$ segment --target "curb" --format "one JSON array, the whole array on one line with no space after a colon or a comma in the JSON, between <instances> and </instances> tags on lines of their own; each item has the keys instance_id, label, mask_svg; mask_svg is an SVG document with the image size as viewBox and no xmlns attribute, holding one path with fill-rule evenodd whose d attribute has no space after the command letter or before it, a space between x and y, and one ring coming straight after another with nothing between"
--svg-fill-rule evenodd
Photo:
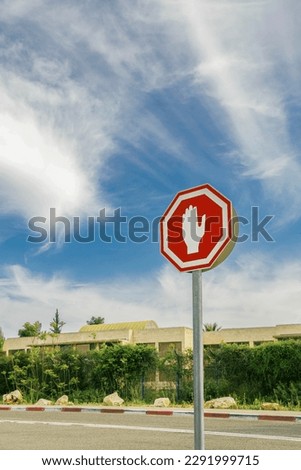
<instances>
[{"instance_id":1,"label":"curb","mask_svg":"<svg viewBox=\"0 0 301 470\"><path fill-rule=\"evenodd\" d=\"M120 408L98 407L59 406L40 406L30 405L26 406L16 405L11 406L7 405L0 405L0 411L19 411L42 412L64 412L79 413L77 412L89 413L93 412L108 414L144 414L152 416L162 416L189 415L193 415L194 411L190 409L155 409L133 408ZM273 414L250 412L214 411L204 410L204 418L236 419L245 419L263 421L301 422L301 414L283 414L277 413Z\"/></svg>"}]
</instances>

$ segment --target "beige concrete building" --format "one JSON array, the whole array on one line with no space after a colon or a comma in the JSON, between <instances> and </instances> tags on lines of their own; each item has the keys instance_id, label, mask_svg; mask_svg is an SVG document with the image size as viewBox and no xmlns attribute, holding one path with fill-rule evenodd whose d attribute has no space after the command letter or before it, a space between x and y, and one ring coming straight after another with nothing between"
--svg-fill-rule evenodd
<instances>
[{"instance_id":1,"label":"beige concrete building","mask_svg":"<svg viewBox=\"0 0 301 470\"><path fill-rule=\"evenodd\" d=\"M301 339L301 324L284 324L270 327L235 328L227 329L222 329L218 331L210 332L204 332L204 345L217 345L221 343L225 343L246 344L252 347L262 344L262 343L273 342L286 339Z\"/></svg>"},{"instance_id":2,"label":"beige concrete building","mask_svg":"<svg viewBox=\"0 0 301 470\"><path fill-rule=\"evenodd\" d=\"M90 325L85 325L77 332L62 333L57 335L46 334L41 338L34 337L12 338L6 339L3 346L3 353L9 355L21 350L26 351L34 347L57 348L71 347L84 352L89 350L98 349L104 344L145 344L153 346L162 354L172 346L181 352L192 347L192 329L187 327L175 327L159 328L155 321L127 322L110 324ZM270 327L240 328L226 328L218 331L204 332L203 338L204 346L217 345L223 343L247 344L253 347L259 344L291 338L296 339L301 339L301 324L287 324Z\"/></svg>"}]
</instances>

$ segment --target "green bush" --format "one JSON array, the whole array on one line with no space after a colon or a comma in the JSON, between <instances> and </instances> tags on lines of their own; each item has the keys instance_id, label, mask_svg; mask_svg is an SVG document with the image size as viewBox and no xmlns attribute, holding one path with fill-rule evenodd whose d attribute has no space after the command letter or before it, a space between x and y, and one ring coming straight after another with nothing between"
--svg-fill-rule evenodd
<instances>
[{"instance_id":1,"label":"green bush","mask_svg":"<svg viewBox=\"0 0 301 470\"><path fill-rule=\"evenodd\" d=\"M136 398L139 393L137 390L141 390L143 381L145 380L145 376L152 371L156 370L157 364L157 353L155 349L151 347L143 345L117 345L111 346L105 346L99 350L94 351L90 353L91 358L94 362L94 366L91 373L91 382L95 388L101 391L105 395L114 391L118 391L123 396L130 400Z\"/></svg>"},{"instance_id":2,"label":"green bush","mask_svg":"<svg viewBox=\"0 0 301 470\"><path fill-rule=\"evenodd\" d=\"M220 380L224 381L222 389L225 395L236 396L240 401L244 402L253 403L257 399L269 401L280 399L285 404L291 403L292 388L299 390L299 386L301 375L301 341L288 340L265 344L252 348L245 345L222 345L214 350L211 356L210 364L205 369L205 391L206 389L206 378L216 382L216 397L221 391L219 386ZM300 400L300 396L294 392L294 402ZM214 388L211 384L210 394L214 395ZM284 390L287 391L285 395Z\"/></svg>"},{"instance_id":3,"label":"green bush","mask_svg":"<svg viewBox=\"0 0 301 470\"><path fill-rule=\"evenodd\" d=\"M43 348L33 348L27 352L18 352L11 356L0 355L0 395L19 388L27 401L32 403L41 398L56 400L61 394L67 394L74 403L102 402L105 395L117 391L124 400L151 403L159 396L167 396L174 403L193 403L193 355L191 350L179 352L172 348L160 359L156 350L150 346L140 345L116 345L104 346L97 350L81 353L71 348L49 351ZM259 401L277 401L284 405L301 406L301 341L290 340L266 344L252 348L245 345L223 345L204 350L204 392L206 400L227 395L235 397L241 404L251 404ZM148 385L148 381L154 381L156 373L160 375L160 380L165 381L164 389L159 390Z\"/></svg>"},{"instance_id":4,"label":"green bush","mask_svg":"<svg viewBox=\"0 0 301 470\"><path fill-rule=\"evenodd\" d=\"M33 348L27 352L18 352L9 357L1 356L0 364L1 384L2 394L7 393L13 389L20 389L26 401L34 402L41 398L56 400L61 394L67 394L71 401L85 399L102 400L105 395L117 391L130 400L140 395L145 374L157 368L157 353L154 348L142 345L114 345L103 347L99 350L85 353L81 353L71 348L48 351L43 348Z\"/></svg>"},{"instance_id":5,"label":"green bush","mask_svg":"<svg viewBox=\"0 0 301 470\"><path fill-rule=\"evenodd\" d=\"M184 352L178 352L175 348L171 347L164 356L160 358L159 367L160 379L174 384L174 387L169 388L169 393L165 388L165 393L172 402L179 403L193 402L193 354L191 349L187 350Z\"/></svg>"}]
</instances>

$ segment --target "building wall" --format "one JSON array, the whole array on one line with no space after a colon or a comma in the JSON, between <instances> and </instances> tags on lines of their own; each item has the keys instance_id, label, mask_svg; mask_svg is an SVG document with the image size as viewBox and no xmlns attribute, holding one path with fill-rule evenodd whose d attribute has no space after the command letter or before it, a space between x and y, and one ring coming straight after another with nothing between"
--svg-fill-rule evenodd
<instances>
[{"instance_id":1,"label":"building wall","mask_svg":"<svg viewBox=\"0 0 301 470\"><path fill-rule=\"evenodd\" d=\"M10 338L5 340L2 351L9 355L18 350L27 350L33 346L58 347L71 346L83 351L90 349L97 349L101 344L106 343L137 344L146 344L154 346L159 352L163 353L172 345L178 350L183 351L193 347L193 332L191 328L183 327L169 327L171 328L136 329L111 330L87 332L77 332L63 333L55 336L49 335L44 340L31 337L23 338ZM222 329L220 331L204 332L203 337L204 346L226 343L246 344L253 346L266 342L276 341L289 338L301 338L301 324L286 324L272 327L240 328Z\"/></svg>"},{"instance_id":2,"label":"building wall","mask_svg":"<svg viewBox=\"0 0 301 470\"><path fill-rule=\"evenodd\" d=\"M172 327L170 328L159 328L151 330L141 330L133 331L133 342L137 344L154 344L154 345L158 351L162 351L173 345L178 349L182 351L189 348L192 348L192 331L190 328L182 327Z\"/></svg>"},{"instance_id":3,"label":"building wall","mask_svg":"<svg viewBox=\"0 0 301 470\"><path fill-rule=\"evenodd\" d=\"M203 342L205 346L212 345L217 345L223 343L246 344L253 346L268 342L274 342L281 339L290 338L296 338L300 335L301 338L301 324L290 324L288 325L277 325L273 327L264 327L242 328L224 329L212 332L204 332Z\"/></svg>"},{"instance_id":4,"label":"building wall","mask_svg":"<svg viewBox=\"0 0 301 470\"><path fill-rule=\"evenodd\" d=\"M32 337L18 338L9 338L4 341L3 350L6 354L12 353L18 350L27 350L32 347L37 346L51 347L66 346L74 346L86 344L93 344L97 347L103 343L118 343L127 344L132 343L132 330L115 330L113 331L104 331L92 333L88 332L79 332L63 333L56 335L47 335L46 339L40 339Z\"/></svg>"}]
</instances>

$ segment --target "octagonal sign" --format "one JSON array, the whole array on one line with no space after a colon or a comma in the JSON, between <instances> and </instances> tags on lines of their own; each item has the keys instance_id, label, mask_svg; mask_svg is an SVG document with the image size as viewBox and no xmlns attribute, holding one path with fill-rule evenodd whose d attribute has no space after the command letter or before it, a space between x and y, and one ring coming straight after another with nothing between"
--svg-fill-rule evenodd
<instances>
[{"instance_id":1,"label":"octagonal sign","mask_svg":"<svg viewBox=\"0 0 301 470\"><path fill-rule=\"evenodd\" d=\"M176 267L181 271L208 270L220 264L230 253L234 247L233 224L234 211L231 203L228 199L207 183L200 186L182 191L177 194L163 215L160 221L160 249L162 254Z\"/></svg>"}]
</instances>

